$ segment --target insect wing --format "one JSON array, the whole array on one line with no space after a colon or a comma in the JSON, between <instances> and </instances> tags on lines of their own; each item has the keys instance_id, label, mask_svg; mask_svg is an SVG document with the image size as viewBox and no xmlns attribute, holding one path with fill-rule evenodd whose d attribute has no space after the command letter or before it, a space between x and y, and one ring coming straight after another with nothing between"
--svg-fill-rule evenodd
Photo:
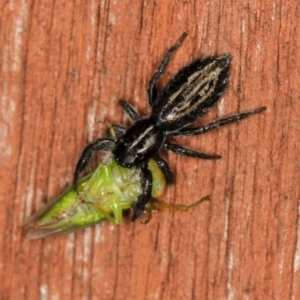
<instances>
[{"instance_id":1,"label":"insect wing","mask_svg":"<svg viewBox=\"0 0 300 300\"><path fill-rule=\"evenodd\" d=\"M50 208L57 204L57 202L61 200L68 192L72 190L72 188L69 188L51 200L46 203L45 205L40 208L33 214L24 221L21 225L23 227L29 227L35 222L48 212Z\"/></svg>"},{"instance_id":2,"label":"insect wing","mask_svg":"<svg viewBox=\"0 0 300 300\"><path fill-rule=\"evenodd\" d=\"M131 202L126 201L126 197L135 193L140 193L140 187L136 188L133 184L129 185L129 189L124 188L124 194L120 190L125 181L128 183L129 176L123 174L122 170L118 170L118 175L116 175L115 168L119 168L114 160L112 163L99 165L95 172L84 178L77 187L77 190L71 188L47 204L39 210L23 224L27 230L26 236L31 239L52 236L72 232L91 226L104 220L109 219L114 222L118 222L122 215L122 209L131 208ZM112 213L118 216L119 219L114 220L111 216ZM118 183L114 180L113 175L117 176ZM121 206L120 200L123 201Z\"/></svg>"},{"instance_id":3,"label":"insect wing","mask_svg":"<svg viewBox=\"0 0 300 300\"><path fill-rule=\"evenodd\" d=\"M91 223L86 225L73 227L59 228L29 228L29 229L26 233L26 237L29 239L37 239L41 238L52 237L71 233L87 228L97 224L105 220L105 218L94 223Z\"/></svg>"},{"instance_id":4,"label":"insect wing","mask_svg":"<svg viewBox=\"0 0 300 300\"><path fill-rule=\"evenodd\" d=\"M210 57L192 62L191 64L180 70L161 92L154 104L151 117L156 119L161 127L170 134L175 131L190 124L206 113L219 99L227 85L229 68L231 58L229 54L217 57Z\"/></svg>"},{"instance_id":5,"label":"insect wing","mask_svg":"<svg viewBox=\"0 0 300 300\"><path fill-rule=\"evenodd\" d=\"M27 220L25 225L27 228L26 237L29 239L35 239L55 236L74 232L92 226L105 220L108 218L111 211L110 207L107 208L101 199L100 195L93 195L90 190L84 193L75 191L74 189L70 189L62 195L59 199L58 197L48 203ZM79 187L82 183L89 184L90 176L88 180L83 180L79 185ZM106 198L107 202L114 200Z\"/></svg>"}]
</instances>

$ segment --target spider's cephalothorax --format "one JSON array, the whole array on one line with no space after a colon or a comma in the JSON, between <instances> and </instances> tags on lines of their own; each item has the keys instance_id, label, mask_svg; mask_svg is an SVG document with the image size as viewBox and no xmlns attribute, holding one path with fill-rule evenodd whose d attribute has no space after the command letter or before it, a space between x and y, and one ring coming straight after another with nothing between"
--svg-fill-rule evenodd
<instances>
[{"instance_id":1,"label":"spider's cephalothorax","mask_svg":"<svg viewBox=\"0 0 300 300\"><path fill-rule=\"evenodd\" d=\"M170 48L164 57L159 68L150 81L148 92L148 98L152 111L150 116L146 118L141 118L131 105L124 100L120 101L121 106L135 123L131 127L113 126L118 138L101 138L88 145L84 150L77 164L74 176L74 185L78 182L79 174L87 165L91 157L92 151L99 150L112 152L119 165L129 168L136 166L140 168L143 193L138 197L131 220L135 220L143 213L145 206L151 197L152 176L147 163L150 158L154 158L164 173L169 184L173 181L173 175L167 163L159 155L159 150L163 148L187 156L206 159L217 159L222 157L218 155L208 154L190 149L168 141L168 136L190 136L204 133L223 125L231 123L263 111L267 108L263 107L214 121L206 125L198 127L187 127L207 112L217 102L227 86L229 75L229 68L231 56L228 54L200 59L193 62L180 70L170 82L159 93L156 89L156 83L164 72L172 56L188 35L184 32L174 46Z\"/></svg>"}]
</instances>

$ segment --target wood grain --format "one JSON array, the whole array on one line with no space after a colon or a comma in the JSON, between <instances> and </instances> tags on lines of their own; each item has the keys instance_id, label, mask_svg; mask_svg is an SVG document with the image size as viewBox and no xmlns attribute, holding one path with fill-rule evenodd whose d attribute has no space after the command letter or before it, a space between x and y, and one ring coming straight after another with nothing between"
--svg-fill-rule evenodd
<instances>
[{"instance_id":1,"label":"wood grain","mask_svg":"<svg viewBox=\"0 0 300 300\"><path fill-rule=\"evenodd\" d=\"M196 1L65 1L39 0L3 1L0 7L0 93L1 97L0 120L0 226L0 294L3 299L185 299L300 299L300 199L299 195L300 75L300 1ZM75 163L85 144L105 134L105 127L99 121L128 124L128 120L117 103L120 98L128 99L140 112L147 114L149 110L146 91L148 83L166 51L184 31L188 32L188 37L173 59L160 84L160 88L184 65L201 56L229 53L233 56L230 86L217 106L198 123L205 123L216 118L266 105L269 110L251 118L197 137L177 140L192 148L222 155L222 160L216 161L195 160L167 153L166 157L176 175L176 185L170 186L162 202L188 204L206 195L211 195L211 201L185 213L168 211L158 212L149 224L132 223L126 220L118 228L108 223L71 235L34 241L25 240L20 225L22 221L45 202L60 192L71 182Z\"/></svg>"}]
</instances>

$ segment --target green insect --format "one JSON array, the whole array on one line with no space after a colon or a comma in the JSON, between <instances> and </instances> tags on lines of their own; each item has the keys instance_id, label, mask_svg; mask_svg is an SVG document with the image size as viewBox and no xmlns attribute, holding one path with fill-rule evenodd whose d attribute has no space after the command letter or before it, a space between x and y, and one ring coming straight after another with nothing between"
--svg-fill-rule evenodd
<instances>
[{"instance_id":1,"label":"green insect","mask_svg":"<svg viewBox=\"0 0 300 300\"><path fill-rule=\"evenodd\" d=\"M48 203L25 221L24 225L26 229L26 237L30 239L42 238L64 234L76 231L94 225L108 219L112 224L120 225L124 211L133 208L142 190L140 179L140 171L136 168L125 168L118 165L116 161L112 159L107 163L100 164L95 171L81 180L76 188L70 188ZM166 180L161 170L155 161L151 159L148 164L153 177L152 198L159 198L163 193L166 186ZM180 210L186 210L209 198L205 197L200 200L188 206L167 204L151 201L146 207L149 216L140 222L146 223L152 218L152 211L161 208Z\"/></svg>"}]
</instances>

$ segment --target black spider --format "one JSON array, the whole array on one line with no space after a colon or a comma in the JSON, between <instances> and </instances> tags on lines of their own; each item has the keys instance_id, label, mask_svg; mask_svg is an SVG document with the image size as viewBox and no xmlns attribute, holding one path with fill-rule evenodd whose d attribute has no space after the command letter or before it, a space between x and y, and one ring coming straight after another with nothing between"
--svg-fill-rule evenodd
<instances>
[{"instance_id":1,"label":"black spider","mask_svg":"<svg viewBox=\"0 0 300 300\"><path fill-rule=\"evenodd\" d=\"M150 158L154 158L164 173L168 183L173 182L173 175L168 165L159 155L159 150L163 148L185 156L207 159L218 159L222 156L208 154L197 151L167 141L168 136L190 136L204 133L223 125L231 123L266 110L266 106L260 108L221 119L216 120L206 125L192 128L187 127L207 112L217 102L227 86L229 75L230 55L214 56L196 60L180 70L168 84L159 93L156 89L156 83L164 72L172 56L188 35L184 32L174 46L170 48L164 57L159 68L155 73L149 83L148 96L149 103L152 108L151 115L145 118L141 118L131 105L125 101L120 101L121 106L135 123L131 127L113 126L118 137L116 139L108 137L97 139L85 148L76 166L74 177L74 183L76 187L80 172L85 168L90 160L92 151L99 150L112 152L115 159L119 165L129 168L136 166L141 170L141 183L143 192L138 198L133 211L132 221L136 220L143 212L147 203L150 199L152 186L152 176L147 163Z\"/></svg>"}]
</instances>

